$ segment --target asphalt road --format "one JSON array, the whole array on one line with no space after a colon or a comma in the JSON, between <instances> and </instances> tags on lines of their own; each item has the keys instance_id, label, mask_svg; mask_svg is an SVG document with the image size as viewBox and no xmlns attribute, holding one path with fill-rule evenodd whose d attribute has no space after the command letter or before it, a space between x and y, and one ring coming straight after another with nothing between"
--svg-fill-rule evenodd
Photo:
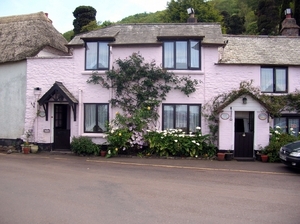
<instances>
[{"instance_id":1,"label":"asphalt road","mask_svg":"<svg viewBox=\"0 0 300 224\"><path fill-rule=\"evenodd\" d=\"M0 224L24 224L47 223L52 224L120 223L125 224L182 223L227 223L232 224L261 223L300 224L300 176L299 171L292 170L279 163L275 164L258 162L212 161L180 159L156 159L122 158L80 157L72 155L60 155L45 153L24 155L25 154L0 154Z\"/></svg>"}]
</instances>

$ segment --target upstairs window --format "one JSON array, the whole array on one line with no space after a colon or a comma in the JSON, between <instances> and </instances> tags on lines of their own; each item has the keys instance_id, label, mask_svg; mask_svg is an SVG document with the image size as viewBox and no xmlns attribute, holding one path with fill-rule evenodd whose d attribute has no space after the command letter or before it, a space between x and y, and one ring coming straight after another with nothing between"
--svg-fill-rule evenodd
<instances>
[{"instance_id":1,"label":"upstairs window","mask_svg":"<svg viewBox=\"0 0 300 224\"><path fill-rule=\"evenodd\" d=\"M101 41L102 42L86 42L85 67L86 70L108 70L109 68L109 45L108 47L109 42L105 42Z\"/></svg>"},{"instance_id":2,"label":"upstairs window","mask_svg":"<svg viewBox=\"0 0 300 224\"><path fill-rule=\"evenodd\" d=\"M261 68L261 92L278 93L283 93L287 92L287 68L279 67L263 67L265 68Z\"/></svg>"},{"instance_id":3,"label":"upstairs window","mask_svg":"<svg viewBox=\"0 0 300 224\"><path fill-rule=\"evenodd\" d=\"M180 69L184 70L189 69L201 69L200 56L200 46L201 42L200 41L192 40L189 40L185 41L165 41L163 47L164 68L169 69L176 69L180 70Z\"/></svg>"},{"instance_id":4,"label":"upstairs window","mask_svg":"<svg viewBox=\"0 0 300 224\"><path fill-rule=\"evenodd\" d=\"M201 105L197 104L195 105L179 104L163 104L163 130L170 129L181 129L185 132L188 133L192 132L196 132L196 127L200 127L201 115Z\"/></svg>"}]
</instances>

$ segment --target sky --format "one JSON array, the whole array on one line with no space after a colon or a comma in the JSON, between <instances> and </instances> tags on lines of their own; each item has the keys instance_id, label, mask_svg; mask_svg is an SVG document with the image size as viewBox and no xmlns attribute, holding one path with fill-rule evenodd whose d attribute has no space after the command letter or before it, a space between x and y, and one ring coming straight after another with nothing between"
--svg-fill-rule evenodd
<instances>
[{"instance_id":1,"label":"sky","mask_svg":"<svg viewBox=\"0 0 300 224\"><path fill-rule=\"evenodd\" d=\"M79 0L0 0L0 17L7 16L35 13L42 11L48 13L48 17L52 20L54 26L59 32L64 33L73 29L73 19L74 21L73 11L79 6L85 5L86 6L91 6L96 9L97 13L96 16L96 20L102 22L107 21L116 22L128 16L146 12L153 12L165 10L167 6L167 2L171 0L83 0L85 1Z\"/></svg>"}]
</instances>

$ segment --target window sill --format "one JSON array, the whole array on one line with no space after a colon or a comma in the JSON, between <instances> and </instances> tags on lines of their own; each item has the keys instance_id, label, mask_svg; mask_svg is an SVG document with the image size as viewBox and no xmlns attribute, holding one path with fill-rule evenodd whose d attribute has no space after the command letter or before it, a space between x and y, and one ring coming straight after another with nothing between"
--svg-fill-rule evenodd
<instances>
[{"instance_id":1,"label":"window sill","mask_svg":"<svg viewBox=\"0 0 300 224\"><path fill-rule=\"evenodd\" d=\"M82 71L81 74L84 75L92 75L94 73L98 73L96 74L102 75L106 74L107 70L90 70L88 71Z\"/></svg>"},{"instance_id":2,"label":"window sill","mask_svg":"<svg viewBox=\"0 0 300 224\"><path fill-rule=\"evenodd\" d=\"M187 74L196 75L204 75L204 71L200 70L168 70L166 71L171 72L175 74L185 74L189 75Z\"/></svg>"},{"instance_id":3,"label":"window sill","mask_svg":"<svg viewBox=\"0 0 300 224\"><path fill-rule=\"evenodd\" d=\"M82 136L88 137L101 138L106 138L107 134L103 133L82 133Z\"/></svg>"}]
</instances>

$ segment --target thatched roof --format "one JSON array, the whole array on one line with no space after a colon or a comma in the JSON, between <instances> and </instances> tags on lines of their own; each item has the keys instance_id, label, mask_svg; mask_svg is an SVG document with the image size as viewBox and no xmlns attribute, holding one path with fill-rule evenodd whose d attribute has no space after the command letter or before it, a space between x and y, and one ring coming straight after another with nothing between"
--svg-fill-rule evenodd
<instances>
[{"instance_id":1,"label":"thatched roof","mask_svg":"<svg viewBox=\"0 0 300 224\"><path fill-rule=\"evenodd\" d=\"M219 50L221 57L218 63L225 64L242 64L249 65L253 64L258 65L300 65L300 36L293 37L287 36L245 36L239 35L235 36L231 35L224 35L224 41L229 43L224 47L220 47Z\"/></svg>"},{"instance_id":2,"label":"thatched roof","mask_svg":"<svg viewBox=\"0 0 300 224\"><path fill-rule=\"evenodd\" d=\"M31 14L4 17L0 17L0 63L11 62L23 60L29 57L33 57L37 55L42 49L46 47L50 47L56 50L62 55L66 55L68 51L66 47L67 42L63 36L54 28L50 19L42 12Z\"/></svg>"},{"instance_id":3,"label":"thatched roof","mask_svg":"<svg viewBox=\"0 0 300 224\"><path fill-rule=\"evenodd\" d=\"M110 45L120 45L143 44L162 44L162 40L170 38L176 38L203 39L202 44L222 45L224 44L222 36L220 24L214 23L187 23L175 24L167 23L165 24L120 24L111 26L75 36L71 42L69 42L69 46L83 45L84 41L82 40L88 40L107 39L112 41Z\"/></svg>"}]
</instances>

